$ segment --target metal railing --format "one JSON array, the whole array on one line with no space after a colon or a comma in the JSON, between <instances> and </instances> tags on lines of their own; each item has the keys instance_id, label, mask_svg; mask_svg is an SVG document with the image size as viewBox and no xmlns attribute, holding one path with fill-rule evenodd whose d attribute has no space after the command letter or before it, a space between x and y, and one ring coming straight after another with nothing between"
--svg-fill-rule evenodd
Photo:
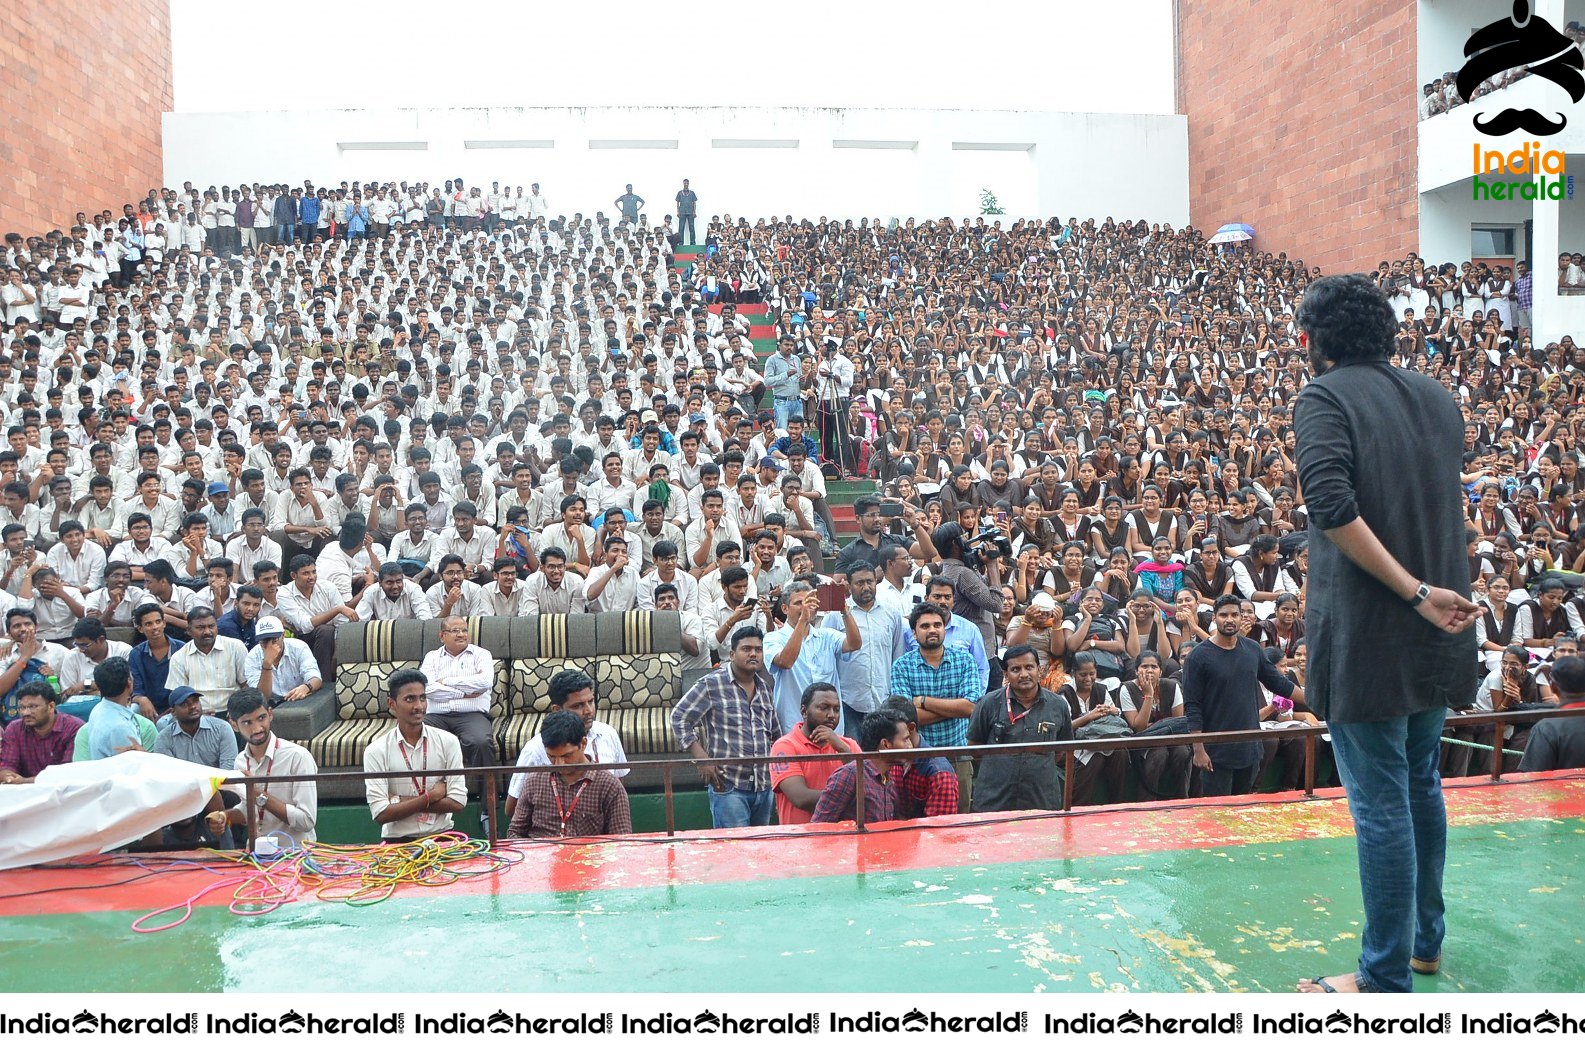
<instances>
[{"instance_id":1,"label":"metal railing","mask_svg":"<svg viewBox=\"0 0 1585 1050\"><path fill-rule=\"evenodd\" d=\"M866 832L865 778L858 762L877 758L892 762L923 758L980 758L997 755L1050 754L1062 763L1064 772L1062 812L1071 812L1076 751L1106 752L1278 740L1298 737L1304 739L1303 795L1314 798L1319 741L1329 732L1328 726L1297 723L1276 728L1229 732L1117 737L1050 742L933 747L883 752L761 756L701 760L691 757L628 760L623 762L581 764L579 771L658 769L662 775L667 836L676 836L674 773L677 768L705 765L739 767L820 762L855 763L855 831ZM1490 780L1500 783L1505 771L1502 744L1506 726L1525 725L1551 718L1585 716L1585 707L1449 714L1444 725L1449 728L1491 726L1495 743ZM502 765L422 771L428 776L482 778L481 800L492 847L500 838L497 822L498 777L537 772L558 772L566 767ZM330 773L256 776L229 778L225 784L245 788L249 853L254 849L258 833L256 797L260 786L268 783L357 781L389 777L389 772L346 771Z\"/></svg>"}]
</instances>

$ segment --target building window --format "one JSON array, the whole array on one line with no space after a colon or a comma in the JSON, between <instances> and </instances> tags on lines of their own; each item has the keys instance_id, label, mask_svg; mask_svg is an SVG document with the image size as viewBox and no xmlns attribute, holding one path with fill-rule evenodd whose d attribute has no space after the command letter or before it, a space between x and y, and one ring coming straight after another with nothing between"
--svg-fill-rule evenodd
<instances>
[{"instance_id":1,"label":"building window","mask_svg":"<svg viewBox=\"0 0 1585 1050\"><path fill-rule=\"evenodd\" d=\"M1517 255L1515 248L1517 231L1512 227L1472 227L1471 258L1510 257Z\"/></svg>"}]
</instances>

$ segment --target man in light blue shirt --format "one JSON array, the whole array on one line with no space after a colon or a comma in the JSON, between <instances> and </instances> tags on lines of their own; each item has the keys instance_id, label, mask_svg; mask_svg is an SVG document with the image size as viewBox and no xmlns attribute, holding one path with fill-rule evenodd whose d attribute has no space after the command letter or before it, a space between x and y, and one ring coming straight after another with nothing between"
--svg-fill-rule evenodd
<instances>
[{"instance_id":1,"label":"man in light blue shirt","mask_svg":"<svg viewBox=\"0 0 1585 1050\"><path fill-rule=\"evenodd\" d=\"M244 676L248 685L261 691L272 705L300 700L321 688L322 680L317 661L309 645L298 639L284 638L284 626L278 617L264 616L258 619L255 631L256 645L247 655L244 662Z\"/></svg>"},{"instance_id":2,"label":"man in light blue shirt","mask_svg":"<svg viewBox=\"0 0 1585 1050\"><path fill-rule=\"evenodd\" d=\"M889 697L891 666L906 652L905 637L912 633L904 630L902 618L892 609L876 601L877 578L874 566L858 561L848 569L847 578L851 595L847 612L858 626L862 643L861 648L839 663L839 686L844 722L850 731L855 731L866 715L879 709ZM833 612L826 615L824 627L833 631L844 630L844 616Z\"/></svg>"},{"instance_id":3,"label":"man in light blue shirt","mask_svg":"<svg viewBox=\"0 0 1585 1050\"><path fill-rule=\"evenodd\" d=\"M945 645L967 649L973 658L979 675L981 695L989 690L989 664L980 628L961 615L952 612L945 636ZM939 605L946 610L951 610L955 595L955 588L950 581L940 578L931 579L928 586L925 600ZM905 638L906 649L911 652L919 647L914 632L908 631Z\"/></svg>"},{"instance_id":4,"label":"man in light blue shirt","mask_svg":"<svg viewBox=\"0 0 1585 1050\"><path fill-rule=\"evenodd\" d=\"M795 341L792 336L784 336L779 340L777 352L767 359L765 367L765 385L772 394L776 428L785 431L788 418L796 412L801 415L802 407L800 384L802 370L800 361L794 353ZM794 722L786 724L796 724L798 720L795 716Z\"/></svg>"},{"instance_id":5,"label":"man in light blue shirt","mask_svg":"<svg viewBox=\"0 0 1585 1050\"><path fill-rule=\"evenodd\" d=\"M92 671L95 687L102 699L93 709L81 735L88 738L88 760L107 759L126 750L144 750L137 717L132 708L133 690L129 665L123 657L109 657Z\"/></svg>"},{"instance_id":6,"label":"man in light blue shirt","mask_svg":"<svg viewBox=\"0 0 1585 1050\"><path fill-rule=\"evenodd\" d=\"M782 725L801 725L800 703L804 690L814 682L838 683L841 663L849 662L863 644L858 626L846 601L842 614L844 628L842 632L815 625L819 603L814 586L802 580L795 580L784 588L782 600L788 617L783 626L764 637L765 667L773 676L775 705ZM839 735L845 731L839 726Z\"/></svg>"}]
</instances>

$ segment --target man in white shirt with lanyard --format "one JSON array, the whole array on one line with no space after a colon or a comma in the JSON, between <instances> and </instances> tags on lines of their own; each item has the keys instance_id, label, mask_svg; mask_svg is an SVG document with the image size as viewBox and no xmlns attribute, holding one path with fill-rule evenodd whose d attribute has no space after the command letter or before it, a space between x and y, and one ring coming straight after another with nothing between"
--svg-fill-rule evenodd
<instances>
[{"instance_id":1,"label":"man in white shirt with lanyard","mask_svg":"<svg viewBox=\"0 0 1585 1050\"><path fill-rule=\"evenodd\" d=\"M313 775L319 772L310 752L298 744L276 737L271 730L273 713L262 693L254 688L241 688L227 700L227 715L233 727L248 743L233 762L236 771L247 777L279 775L284 776ZM257 834L263 836L283 832L299 845L316 838L317 806L317 783L310 781L273 783L261 787L255 796ZM229 810L210 814L211 829L219 833L217 826L223 822L235 827L247 827L246 800Z\"/></svg>"},{"instance_id":2,"label":"man in white shirt with lanyard","mask_svg":"<svg viewBox=\"0 0 1585 1050\"><path fill-rule=\"evenodd\" d=\"M489 711L494 668L493 655L469 641L467 622L462 616L450 616L443 621L440 629L441 646L425 655L420 668L427 680L428 711L425 722L432 727L443 729L458 736L468 766L491 766L497 762Z\"/></svg>"},{"instance_id":3,"label":"man in white shirt with lanyard","mask_svg":"<svg viewBox=\"0 0 1585 1050\"><path fill-rule=\"evenodd\" d=\"M555 674L548 683L547 692L551 712L565 710L576 714L583 720L587 733L587 745L584 752L589 763L607 763L624 762L627 758L617 731L608 724L596 718L595 683L586 673L575 669L566 669ZM540 736L536 734L522 750L515 764L520 767L551 766ZM506 818L509 823L528 776L527 772L517 772L512 777L507 791ZM618 769L610 771L617 777L625 777L630 770Z\"/></svg>"},{"instance_id":4,"label":"man in white shirt with lanyard","mask_svg":"<svg viewBox=\"0 0 1585 1050\"><path fill-rule=\"evenodd\" d=\"M451 830L455 814L466 805L467 795L463 776L433 777L427 771L462 768L462 752L457 736L426 723L428 680L423 672L404 667L389 677L387 703L397 725L377 738L365 750L363 764L365 772L390 774L365 781L366 798L373 819L380 824L383 843L411 841Z\"/></svg>"}]
</instances>

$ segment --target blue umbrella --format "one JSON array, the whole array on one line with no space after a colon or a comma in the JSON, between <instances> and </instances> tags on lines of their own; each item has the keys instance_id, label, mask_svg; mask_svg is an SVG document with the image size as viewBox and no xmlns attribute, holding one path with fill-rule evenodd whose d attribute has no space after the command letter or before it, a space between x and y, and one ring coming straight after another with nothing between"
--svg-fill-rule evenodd
<instances>
[{"instance_id":1,"label":"blue umbrella","mask_svg":"<svg viewBox=\"0 0 1585 1050\"><path fill-rule=\"evenodd\" d=\"M1220 227L1216 233L1208 240L1208 244L1240 243L1239 242L1253 241L1255 232L1250 225L1239 223L1229 223Z\"/></svg>"}]
</instances>

